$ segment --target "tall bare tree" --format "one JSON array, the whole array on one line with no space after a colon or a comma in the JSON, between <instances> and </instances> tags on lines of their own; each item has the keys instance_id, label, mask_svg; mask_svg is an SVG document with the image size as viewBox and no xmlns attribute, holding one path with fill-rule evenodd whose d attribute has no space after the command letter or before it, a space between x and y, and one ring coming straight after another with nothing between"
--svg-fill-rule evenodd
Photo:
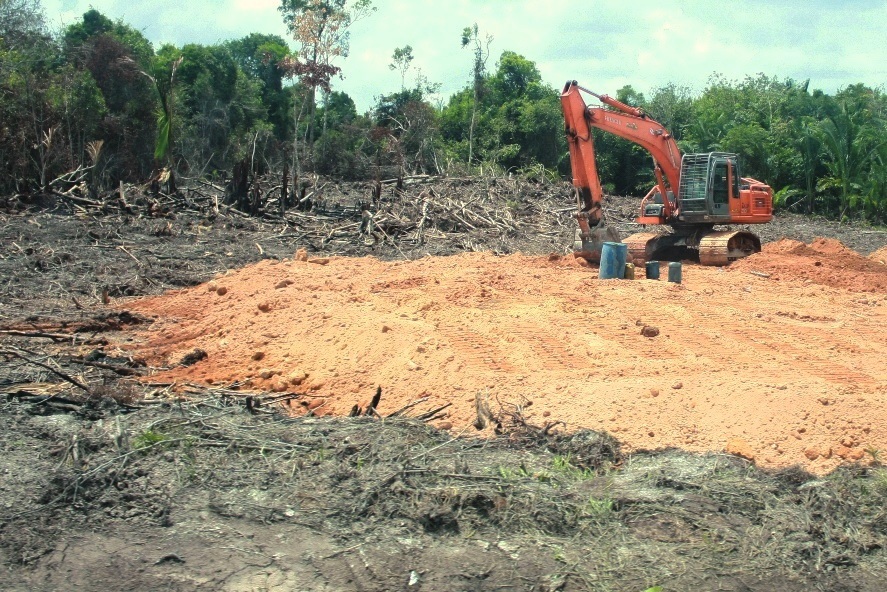
<instances>
[{"instance_id":1,"label":"tall bare tree","mask_svg":"<svg viewBox=\"0 0 887 592\"><path fill-rule=\"evenodd\" d=\"M473 83L473 96L471 118L469 129L469 155L468 162L470 166L473 158L474 134L477 116L478 104L483 94L487 61L490 54L490 48L493 38L490 34L481 37L477 23L472 26L463 29L461 41L462 49L471 45L474 56L472 71Z\"/></svg>"},{"instance_id":2,"label":"tall bare tree","mask_svg":"<svg viewBox=\"0 0 887 592\"><path fill-rule=\"evenodd\" d=\"M414 57L412 53L412 48L409 44L403 47L395 49L392 55L392 61L389 65L389 70L396 70L400 73L402 80L401 91L405 90L405 77L410 68Z\"/></svg>"},{"instance_id":3,"label":"tall bare tree","mask_svg":"<svg viewBox=\"0 0 887 592\"><path fill-rule=\"evenodd\" d=\"M279 65L288 76L297 78L307 87L308 95L302 103L301 110L307 103L308 111L308 122L305 138L305 142L309 148L313 145L316 105L316 92L318 87L328 96L331 78L340 73L341 69L333 63L339 58L347 57L349 48L349 28L356 22L374 12L371 0L358 0L349 6L348 0L282 0L279 8L289 29L299 46L296 56L283 60ZM297 158L298 146L294 139L294 158Z\"/></svg>"}]
</instances>

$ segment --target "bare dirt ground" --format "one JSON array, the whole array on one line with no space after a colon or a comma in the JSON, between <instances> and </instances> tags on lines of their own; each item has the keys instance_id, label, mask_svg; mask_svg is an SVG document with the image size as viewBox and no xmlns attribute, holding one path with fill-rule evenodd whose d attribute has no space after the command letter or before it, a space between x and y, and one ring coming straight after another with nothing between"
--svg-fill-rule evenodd
<instances>
[{"instance_id":1,"label":"bare dirt ground","mask_svg":"<svg viewBox=\"0 0 887 592\"><path fill-rule=\"evenodd\" d=\"M558 185L463 180L416 186L373 207L372 222L348 206L367 191L359 186L341 188L343 205L259 221L209 207L195 197L126 205L53 204L5 213L0 258L0 391L4 472L0 484L0 588L20 590L291 590L671 590L877 590L887 575L885 515L887 472L879 460L885 441L885 232L786 215L762 230L766 252L722 270L686 264L682 286L650 281L602 281L567 255L572 237L568 191ZM630 232L631 200L617 200L609 213ZM374 414L366 409L378 386L383 390ZM489 426L477 432L478 405ZM653 338L640 334L644 325L659 329ZM345 418L356 404L363 416ZM304 246L308 262L293 257Z\"/></svg>"},{"instance_id":2,"label":"bare dirt ground","mask_svg":"<svg viewBox=\"0 0 887 592\"><path fill-rule=\"evenodd\" d=\"M538 424L550 418L616 435L630 451L676 447L700 453L737 449L766 468L800 465L819 474L830 471L843 461L864 459L866 449L887 449L887 339L887 266L860 257L832 240L788 252L783 241L727 270L687 264L682 286L665 282L597 280L596 270L580 267L572 257L475 254L401 262L346 258L300 261L268 261L223 275L206 285L121 304L126 309L158 320L138 335L146 344L133 350L155 367L170 367L150 380L225 385L244 382L250 389L304 395L289 400L295 411L339 415L347 414L355 403L366 409L378 385L384 389L382 409L395 410L423 396L430 407L449 405L437 423L460 433L476 420L476 396L521 404ZM208 355L190 366L177 363L196 348ZM642 336L644 326L657 327L658 336Z\"/></svg>"}]
</instances>

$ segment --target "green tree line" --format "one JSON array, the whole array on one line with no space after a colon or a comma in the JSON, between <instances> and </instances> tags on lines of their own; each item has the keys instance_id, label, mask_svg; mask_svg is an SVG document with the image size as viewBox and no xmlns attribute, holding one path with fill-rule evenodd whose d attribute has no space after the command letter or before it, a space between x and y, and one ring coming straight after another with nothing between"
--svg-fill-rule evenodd
<instances>
[{"instance_id":1,"label":"green tree line","mask_svg":"<svg viewBox=\"0 0 887 592\"><path fill-rule=\"evenodd\" d=\"M93 192L125 182L145 182L164 170L191 177L228 177L239 163L247 163L251 174L288 167L297 175L312 172L351 180L419 174L468 175L484 170L546 178L570 176L558 91L544 82L533 60L508 49L491 58L492 38L475 25L453 34L453 49L463 48L466 87L442 101L438 86L424 76L411 46L392 47L391 63L378 66L398 72L401 88L379 93L372 109L361 115L348 94L335 90L340 60L349 54L348 27L373 13L370 0L281 0L280 12L291 38L259 33L213 45L153 46L139 31L92 8L77 22L56 33L47 30L39 0L0 0L0 192L30 193L49 190L52 183L81 184ZM838 218L858 218L878 223L887 222L887 99L882 89L854 83L832 95L807 87L809 82L759 75L736 81L714 74L700 93L670 84L643 95L627 85L614 94L620 101L640 107L667 127L685 152L729 151L740 154L743 174L773 185L777 207ZM601 177L608 193L643 194L653 182L650 156L640 148L608 134L595 132Z\"/></svg>"}]
</instances>

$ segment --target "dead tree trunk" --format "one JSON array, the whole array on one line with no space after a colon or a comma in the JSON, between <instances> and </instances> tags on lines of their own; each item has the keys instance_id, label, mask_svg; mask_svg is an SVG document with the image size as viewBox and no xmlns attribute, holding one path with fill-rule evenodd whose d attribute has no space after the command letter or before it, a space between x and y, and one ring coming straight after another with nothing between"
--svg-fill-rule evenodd
<instances>
[{"instance_id":1,"label":"dead tree trunk","mask_svg":"<svg viewBox=\"0 0 887 592\"><path fill-rule=\"evenodd\" d=\"M234 164L232 173L232 177L228 187L229 191L228 196L227 203L232 204L239 209L244 212L248 211L249 195L250 162L246 158Z\"/></svg>"},{"instance_id":2,"label":"dead tree trunk","mask_svg":"<svg viewBox=\"0 0 887 592\"><path fill-rule=\"evenodd\" d=\"M285 150L284 150L282 182L280 200L280 215L283 217L289 204L288 188L289 174L288 158Z\"/></svg>"}]
</instances>

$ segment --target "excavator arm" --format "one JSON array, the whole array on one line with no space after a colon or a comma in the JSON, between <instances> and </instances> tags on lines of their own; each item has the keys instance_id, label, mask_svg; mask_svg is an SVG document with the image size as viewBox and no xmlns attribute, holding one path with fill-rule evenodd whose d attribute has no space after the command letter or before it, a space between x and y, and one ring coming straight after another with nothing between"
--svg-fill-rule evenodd
<instances>
[{"instance_id":1,"label":"excavator arm","mask_svg":"<svg viewBox=\"0 0 887 592\"><path fill-rule=\"evenodd\" d=\"M578 92L578 86L573 82L566 85L561 97L562 106L565 120L565 133L567 137L573 175L573 184L578 193L580 205L580 213L584 215L586 223L593 226L601 222L603 218L602 206L603 194L597 169L591 127L586 104Z\"/></svg>"},{"instance_id":2,"label":"excavator arm","mask_svg":"<svg viewBox=\"0 0 887 592\"><path fill-rule=\"evenodd\" d=\"M598 128L640 145L650 153L654 160L658 186L662 194L667 218L672 216L674 206L665 198L670 190L676 196L679 187L681 160L681 153L674 139L662 124L648 117L642 110L625 104L606 95L599 95L579 86L575 80L565 84L561 97L565 120L565 130L568 140L574 177L574 184L581 194L588 193L593 203L600 204L602 196L595 160L594 148L590 128ZM581 89L612 108L588 107L580 94Z\"/></svg>"},{"instance_id":3,"label":"excavator arm","mask_svg":"<svg viewBox=\"0 0 887 592\"><path fill-rule=\"evenodd\" d=\"M677 195L680 179L681 153L671 135L661 124L650 118L641 110L623 103L606 95L598 95L579 86L576 81L568 81L564 87L561 98L573 175L573 183L579 197L579 210L577 214L583 246L581 250L586 257L597 260L602 241L612 237L613 233L607 230L603 219L602 202L603 194L597 169L593 139L591 129L596 128L609 132L644 147L653 156L658 189L663 201L662 219L667 220L676 214L675 203L668 197ZM580 94L581 89L612 108L588 107Z\"/></svg>"}]
</instances>

